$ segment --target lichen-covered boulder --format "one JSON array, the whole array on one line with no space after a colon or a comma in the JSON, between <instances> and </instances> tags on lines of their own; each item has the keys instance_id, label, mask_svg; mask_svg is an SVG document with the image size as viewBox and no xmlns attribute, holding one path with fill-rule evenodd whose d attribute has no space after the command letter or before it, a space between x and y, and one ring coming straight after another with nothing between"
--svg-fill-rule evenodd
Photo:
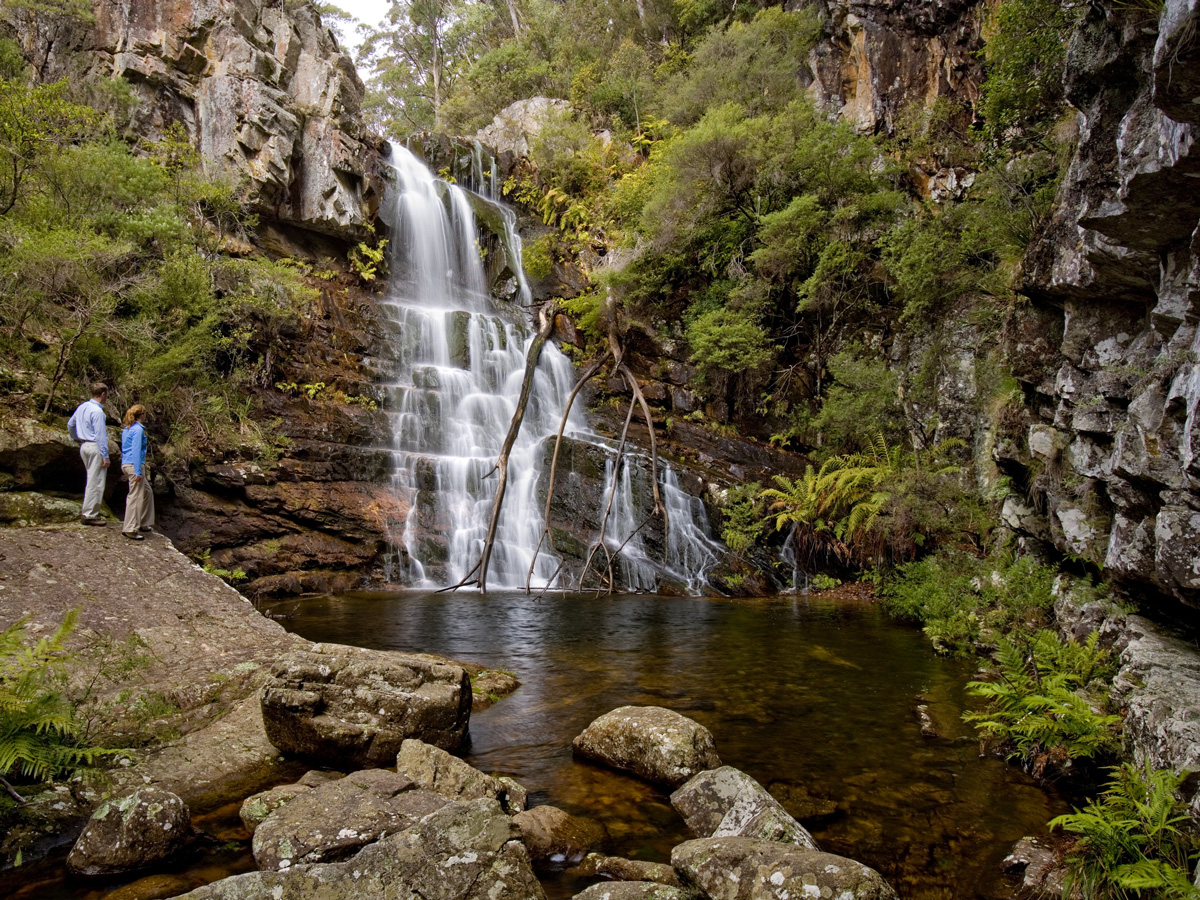
<instances>
[{"instance_id":1,"label":"lichen-covered boulder","mask_svg":"<svg viewBox=\"0 0 1200 900\"><path fill-rule=\"evenodd\" d=\"M685 883L697 887L711 900L795 900L806 897L845 900L895 900L896 894L878 872L855 861L839 856L776 842L739 837L697 839L678 845L672 850L671 861Z\"/></svg>"},{"instance_id":2,"label":"lichen-covered boulder","mask_svg":"<svg viewBox=\"0 0 1200 900\"><path fill-rule=\"evenodd\" d=\"M78 875L102 876L134 871L167 859L184 847L190 835L190 812L187 806L177 795L158 788L148 787L102 804L94 811L68 856L67 868Z\"/></svg>"},{"instance_id":3,"label":"lichen-covered boulder","mask_svg":"<svg viewBox=\"0 0 1200 900\"><path fill-rule=\"evenodd\" d=\"M573 900L698 900L700 894L683 888L642 881L631 882L606 882L593 885L574 896Z\"/></svg>"},{"instance_id":4,"label":"lichen-covered boulder","mask_svg":"<svg viewBox=\"0 0 1200 900\"><path fill-rule=\"evenodd\" d=\"M420 788L438 793L452 800L466 800L487 798L496 799L507 813L514 814L524 810L528 792L516 781L507 777L495 777L484 773L440 748L416 739L411 739L403 742L395 761L397 772L409 778Z\"/></svg>"},{"instance_id":5,"label":"lichen-covered boulder","mask_svg":"<svg viewBox=\"0 0 1200 900\"><path fill-rule=\"evenodd\" d=\"M272 813L285 805L298 796L310 792L311 786L296 783L278 786L252 795L243 802L239 812L239 816L245 828L253 835L260 824Z\"/></svg>"},{"instance_id":6,"label":"lichen-covered boulder","mask_svg":"<svg viewBox=\"0 0 1200 900\"><path fill-rule=\"evenodd\" d=\"M731 766L723 766L696 775L671 795L671 803L684 819L690 830L698 837L738 836L788 843L814 850L820 849L810 833L786 812L783 806L752 777Z\"/></svg>"},{"instance_id":7,"label":"lichen-covered boulder","mask_svg":"<svg viewBox=\"0 0 1200 900\"><path fill-rule=\"evenodd\" d=\"M495 801L483 799L443 806L418 825L363 848L356 856L343 862L294 866L284 871L251 873L227 878L183 895L188 900L357 900L410 900L413 896L428 900L544 900L545 896L514 826Z\"/></svg>"},{"instance_id":8,"label":"lichen-covered boulder","mask_svg":"<svg viewBox=\"0 0 1200 900\"><path fill-rule=\"evenodd\" d=\"M604 826L590 820L571 815L553 806L543 805L519 813L512 818L519 829L534 866L540 868L560 868L578 863L593 848L600 844L606 837Z\"/></svg>"},{"instance_id":9,"label":"lichen-covered boulder","mask_svg":"<svg viewBox=\"0 0 1200 900\"><path fill-rule=\"evenodd\" d=\"M307 789L268 815L254 831L252 846L256 862L261 870L283 870L297 864L335 861L346 858L365 845L410 827L445 805L448 799L429 791L417 790L410 779L387 770L373 769L350 774L344 778Z\"/></svg>"},{"instance_id":10,"label":"lichen-covered boulder","mask_svg":"<svg viewBox=\"0 0 1200 900\"><path fill-rule=\"evenodd\" d=\"M404 740L414 737L448 750L459 747L467 731L471 706L470 678L461 667L408 654L372 652L334 644L319 644L283 655L272 667L270 680L260 694L264 723L269 740L283 752L355 768L391 766Z\"/></svg>"},{"instance_id":11,"label":"lichen-covered boulder","mask_svg":"<svg viewBox=\"0 0 1200 900\"><path fill-rule=\"evenodd\" d=\"M593 721L572 743L574 753L632 773L650 781L677 787L698 773L721 765L711 733L701 724L666 708L626 706L614 710Z\"/></svg>"}]
</instances>

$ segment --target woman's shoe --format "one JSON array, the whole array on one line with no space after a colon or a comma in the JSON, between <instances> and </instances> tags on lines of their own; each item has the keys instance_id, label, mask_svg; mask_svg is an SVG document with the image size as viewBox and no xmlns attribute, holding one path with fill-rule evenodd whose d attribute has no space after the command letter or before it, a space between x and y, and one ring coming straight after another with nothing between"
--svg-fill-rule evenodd
<instances>
[{"instance_id":1,"label":"woman's shoe","mask_svg":"<svg viewBox=\"0 0 1200 900\"><path fill-rule=\"evenodd\" d=\"M144 537L140 534L136 532L126 532L122 531L122 536L131 540L139 541L143 541Z\"/></svg>"}]
</instances>

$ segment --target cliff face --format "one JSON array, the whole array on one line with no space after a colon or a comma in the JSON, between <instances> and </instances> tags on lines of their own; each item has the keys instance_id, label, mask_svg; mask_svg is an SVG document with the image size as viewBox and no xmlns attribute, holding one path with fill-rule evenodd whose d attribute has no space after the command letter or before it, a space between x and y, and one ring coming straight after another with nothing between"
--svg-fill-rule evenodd
<instances>
[{"instance_id":1,"label":"cliff face","mask_svg":"<svg viewBox=\"0 0 1200 900\"><path fill-rule=\"evenodd\" d=\"M1159 17L1128 10L1117 16L1091 9L1072 37L1068 57L1067 96L1079 111L1080 141L1063 181L1053 221L1031 248L1026 260L1024 291L1036 302L1026 321L1026 332L1053 336L1053 354L1019 368L1031 416L1023 465L1033 467L1035 492L1045 504L1047 530L1058 549L1103 566L1107 573L1141 593L1156 591L1192 606L1200 606L1200 413L1200 228L1200 151L1195 144L1200 121L1200 44L1194 37L1200 13L1182 0L1169 0Z\"/></svg>"},{"instance_id":2,"label":"cliff face","mask_svg":"<svg viewBox=\"0 0 1200 900\"><path fill-rule=\"evenodd\" d=\"M80 27L48 50L43 79L124 77L139 98L133 126L138 133L154 139L172 122L182 122L210 171L223 171L244 182L243 198L270 220L344 239L360 240L374 211L374 192L369 179L373 150L365 144L359 114L364 88L350 60L307 0L102 0L94 5L95 24Z\"/></svg>"}]
</instances>

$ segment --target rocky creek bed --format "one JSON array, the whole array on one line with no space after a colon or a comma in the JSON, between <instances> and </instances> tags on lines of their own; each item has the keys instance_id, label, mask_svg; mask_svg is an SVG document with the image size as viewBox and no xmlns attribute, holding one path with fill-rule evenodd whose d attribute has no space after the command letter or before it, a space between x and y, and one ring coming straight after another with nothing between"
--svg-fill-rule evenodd
<instances>
[{"instance_id":1,"label":"rocky creek bed","mask_svg":"<svg viewBox=\"0 0 1200 900\"><path fill-rule=\"evenodd\" d=\"M369 883L379 896L610 897L772 897L812 890L827 896L933 898L1012 896L998 866L1015 841L1066 808L1063 799L996 759L983 758L959 717L969 668L932 656L918 633L884 622L872 605L792 596L748 603L677 598L365 594L280 601L264 618L240 595L178 554L164 537L129 546L113 530L66 526L0 530L0 622L27 616L33 630L49 628L72 606L82 609L73 679L93 686L89 715L107 732L135 745L99 783L49 789L31 804L34 815L4 836L7 858L21 850L26 865L0 874L0 888L16 897L151 900L197 888L193 898L321 897ZM1101 628L1123 658L1118 687L1130 712L1126 730L1135 751L1177 768L1192 762L1195 649L1144 620L1062 603L1064 628Z\"/></svg>"}]
</instances>

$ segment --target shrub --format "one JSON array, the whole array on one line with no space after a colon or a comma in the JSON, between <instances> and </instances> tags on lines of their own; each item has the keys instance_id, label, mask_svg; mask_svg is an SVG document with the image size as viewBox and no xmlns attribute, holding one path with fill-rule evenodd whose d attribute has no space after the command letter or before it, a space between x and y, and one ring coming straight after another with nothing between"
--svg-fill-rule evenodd
<instances>
[{"instance_id":1,"label":"shrub","mask_svg":"<svg viewBox=\"0 0 1200 900\"><path fill-rule=\"evenodd\" d=\"M1179 795L1187 773L1174 774L1168 770L1154 770L1148 758L1141 767L1127 763L1112 769L1113 776L1100 798L1088 804L1084 809L1052 819L1049 825L1079 836L1067 859L1068 873L1063 896L1080 896L1094 900L1139 900L1143 898L1197 898L1200 892L1189 877L1190 862L1197 857L1194 825L1188 815L1188 805Z\"/></svg>"}]
</instances>

